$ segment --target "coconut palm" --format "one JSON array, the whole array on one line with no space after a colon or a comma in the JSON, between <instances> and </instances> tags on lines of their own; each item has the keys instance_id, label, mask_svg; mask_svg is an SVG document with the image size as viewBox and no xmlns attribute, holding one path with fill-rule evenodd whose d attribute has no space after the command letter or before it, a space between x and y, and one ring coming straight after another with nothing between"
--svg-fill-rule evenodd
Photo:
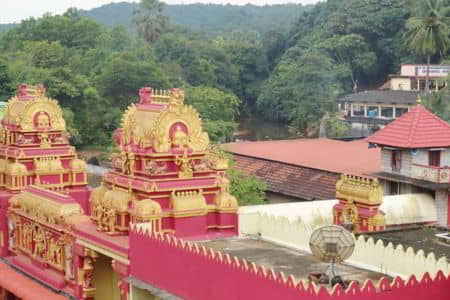
<instances>
[{"instance_id":1,"label":"coconut palm","mask_svg":"<svg viewBox=\"0 0 450 300\"><path fill-rule=\"evenodd\" d=\"M431 56L438 54L442 54L449 49L450 45L449 32L449 19L448 17L450 9L447 0L416 0L415 2L416 6L413 12L414 15L407 20L406 25L406 31L404 35L406 45L418 55L422 55L427 57L426 87L426 91L429 92L429 68Z\"/></svg>"},{"instance_id":2,"label":"coconut palm","mask_svg":"<svg viewBox=\"0 0 450 300\"><path fill-rule=\"evenodd\" d=\"M133 13L133 19L135 24L137 25L139 34L144 37L147 42L151 43L157 40L159 37L165 30L168 24L168 17L162 14L165 4L156 0L140 0L138 7Z\"/></svg>"}]
</instances>

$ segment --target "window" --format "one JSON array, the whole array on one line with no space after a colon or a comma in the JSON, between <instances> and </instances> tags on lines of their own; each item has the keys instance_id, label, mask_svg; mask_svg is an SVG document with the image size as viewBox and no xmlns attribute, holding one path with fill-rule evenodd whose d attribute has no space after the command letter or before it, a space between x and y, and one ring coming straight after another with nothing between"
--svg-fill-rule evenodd
<instances>
[{"instance_id":1,"label":"window","mask_svg":"<svg viewBox=\"0 0 450 300\"><path fill-rule=\"evenodd\" d=\"M431 166L440 167L440 157L441 151L429 151L429 165Z\"/></svg>"},{"instance_id":2,"label":"window","mask_svg":"<svg viewBox=\"0 0 450 300\"><path fill-rule=\"evenodd\" d=\"M395 107L396 118L400 117L402 115L407 112L408 112L408 108L397 107L396 109Z\"/></svg>"},{"instance_id":3,"label":"window","mask_svg":"<svg viewBox=\"0 0 450 300\"><path fill-rule=\"evenodd\" d=\"M382 107L381 109L381 113L382 117L388 118L392 118L393 116L393 107Z\"/></svg>"},{"instance_id":4,"label":"window","mask_svg":"<svg viewBox=\"0 0 450 300\"><path fill-rule=\"evenodd\" d=\"M402 155L401 151L397 150L392 150L391 159L391 163L392 171L399 172L401 169L402 159Z\"/></svg>"},{"instance_id":5,"label":"window","mask_svg":"<svg viewBox=\"0 0 450 300\"><path fill-rule=\"evenodd\" d=\"M400 194L400 184L398 182L388 181L389 189L388 187L389 195L396 195Z\"/></svg>"},{"instance_id":6,"label":"window","mask_svg":"<svg viewBox=\"0 0 450 300\"><path fill-rule=\"evenodd\" d=\"M353 104L352 103L353 109L353 116L364 116L364 110L365 112L364 105L354 104Z\"/></svg>"}]
</instances>

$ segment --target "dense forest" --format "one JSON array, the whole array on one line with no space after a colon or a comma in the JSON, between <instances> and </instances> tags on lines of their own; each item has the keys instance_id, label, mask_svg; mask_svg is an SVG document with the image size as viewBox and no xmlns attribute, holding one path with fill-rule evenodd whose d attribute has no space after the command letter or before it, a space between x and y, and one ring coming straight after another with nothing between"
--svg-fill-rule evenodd
<instances>
[{"instance_id":1,"label":"dense forest","mask_svg":"<svg viewBox=\"0 0 450 300\"><path fill-rule=\"evenodd\" d=\"M184 87L187 101L197 108L213 141L221 142L230 140L240 117L251 116L283 123L302 133L315 124L327 113L333 115L337 98L352 91L354 85L361 89L375 88L386 79L388 74L397 72L401 62L419 63L428 61L438 63L449 58L448 51L414 51L414 47L407 43L407 33L412 30L408 22L417 13L409 0L330 0L308 7L293 5L256 7L249 5L243 7L212 5L165 6L155 0L142 0L139 6L123 10L124 3L106 6L89 12L70 9L62 15L46 15L38 19L28 19L0 34L0 99L7 100L20 82L44 83L50 96L60 100L72 137L72 142L79 146L107 146L111 144L111 133L119 125L121 114L128 105L135 101L138 89L144 85L159 88ZM433 95L433 103L439 112L448 111L440 95ZM448 4L447 0L423 0L434 2ZM334 129L339 122L332 118Z\"/></svg>"}]
</instances>

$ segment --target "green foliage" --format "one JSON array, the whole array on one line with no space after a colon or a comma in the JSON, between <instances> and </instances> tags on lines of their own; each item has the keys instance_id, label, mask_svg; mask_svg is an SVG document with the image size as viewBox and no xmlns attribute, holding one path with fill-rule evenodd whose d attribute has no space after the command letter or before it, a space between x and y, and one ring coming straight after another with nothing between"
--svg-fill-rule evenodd
<instances>
[{"instance_id":1,"label":"green foliage","mask_svg":"<svg viewBox=\"0 0 450 300\"><path fill-rule=\"evenodd\" d=\"M6 101L8 98L12 93L13 89L12 90L11 80L9 75L8 68L6 62L0 59L0 101Z\"/></svg>"},{"instance_id":2,"label":"green foliage","mask_svg":"<svg viewBox=\"0 0 450 300\"><path fill-rule=\"evenodd\" d=\"M344 137L346 133L349 129L348 123L347 123L336 116L333 116L326 120L326 127L327 137L335 138Z\"/></svg>"},{"instance_id":3,"label":"green foliage","mask_svg":"<svg viewBox=\"0 0 450 300\"><path fill-rule=\"evenodd\" d=\"M435 114L442 119L450 123L450 93L447 87L438 92L431 93L423 99L423 105L429 110Z\"/></svg>"},{"instance_id":4,"label":"green foliage","mask_svg":"<svg viewBox=\"0 0 450 300\"><path fill-rule=\"evenodd\" d=\"M236 170L232 167L234 163L231 160L230 167L228 171L228 176L230 180L230 191L233 196L237 199L240 206L249 205L253 205L264 204L265 200L265 192L267 189L267 184L263 181L254 176L246 176L243 172Z\"/></svg>"},{"instance_id":5,"label":"green foliage","mask_svg":"<svg viewBox=\"0 0 450 300\"><path fill-rule=\"evenodd\" d=\"M258 107L267 118L274 120L291 123L293 127L302 132L306 130L310 122L320 119L325 112L332 110L335 99L341 93L341 87L337 77L337 71L330 58L316 51L302 51L295 48L289 50L286 58L277 67L271 75L262 90L257 102Z\"/></svg>"},{"instance_id":6,"label":"green foliage","mask_svg":"<svg viewBox=\"0 0 450 300\"><path fill-rule=\"evenodd\" d=\"M204 128L208 133L212 141L217 142L223 142L230 141L233 134L236 129L237 125L234 121L239 114L239 109L241 102L233 93L225 92L215 88L200 86L198 87L191 87L186 89L186 102L192 105L196 108L204 122Z\"/></svg>"},{"instance_id":7,"label":"green foliage","mask_svg":"<svg viewBox=\"0 0 450 300\"><path fill-rule=\"evenodd\" d=\"M413 11L414 15L407 20L406 27L407 30L404 35L406 44L418 55L429 56L439 53L443 53L450 47L449 28L449 18L450 6L447 0L414 0L415 8Z\"/></svg>"},{"instance_id":8,"label":"green foliage","mask_svg":"<svg viewBox=\"0 0 450 300\"><path fill-rule=\"evenodd\" d=\"M165 3L161 2L157 0L140 0L139 4L137 8L134 12L133 19L138 28L138 32L148 43L152 43L159 39L160 35L166 30L168 22L168 17L163 14Z\"/></svg>"}]
</instances>

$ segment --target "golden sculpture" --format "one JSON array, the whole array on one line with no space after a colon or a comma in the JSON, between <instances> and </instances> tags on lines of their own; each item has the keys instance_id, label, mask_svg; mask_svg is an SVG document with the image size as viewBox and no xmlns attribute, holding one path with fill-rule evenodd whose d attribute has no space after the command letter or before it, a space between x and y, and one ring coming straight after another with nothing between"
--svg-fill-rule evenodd
<instances>
[{"instance_id":1,"label":"golden sculpture","mask_svg":"<svg viewBox=\"0 0 450 300\"><path fill-rule=\"evenodd\" d=\"M383 189L379 184L378 179L371 179L363 177L354 176L350 175L342 175L340 180L336 184L336 198L371 205L377 205L382 203L383 198L384 194Z\"/></svg>"},{"instance_id":2,"label":"golden sculpture","mask_svg":"<svg viewBox=\"0 0 450 300\"><path fill-rule=\"evenodd\" d=\"M39 134L40 142L40 147L43 148L50 148L51 146L51 142L49 136L50 135L46 132L44 132Z\"/></svg>"},{"instance_id":3,"label":"golden sculpture","mask_svg":"<svg viewBox=\"0 0 450 300\"><path fill-rule=\"evenodd\" d=\"M172 141L172 145L179 148L186 147L189 145L189 140L188 135L184 132L180 126L177 126L174 133L173 134Z\"/></svg>"},{"instance_id":4,"label":"golden sculpture","mask_svg":"<svg viewBox=\"0 0 450 300\"><path fill-rule=\"evenodd\" d=\"M187 156L187 152L185 151L183 155L184 156L177 156L175 161L175 165L180 166L180 170L178 173L179 178L184 178L184 179L193 177L193 172L192 167L190 161L191 161L189 157Z\"/></svg>"}]
</instances>

